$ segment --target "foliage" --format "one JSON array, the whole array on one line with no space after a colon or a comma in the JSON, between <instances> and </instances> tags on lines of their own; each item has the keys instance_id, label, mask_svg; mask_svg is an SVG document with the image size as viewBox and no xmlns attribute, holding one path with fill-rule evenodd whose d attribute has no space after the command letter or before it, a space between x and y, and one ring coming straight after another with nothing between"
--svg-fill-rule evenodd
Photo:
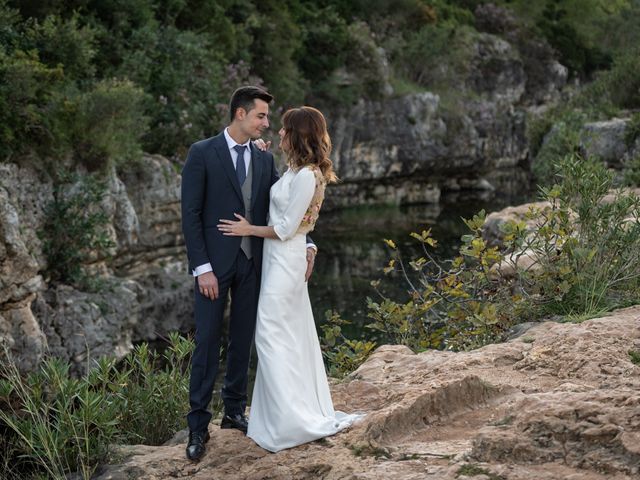
<instances>
[{"instance_id":1,"label":"foliage","mask_svg":"<svg viewBox=\"0 0 640 480\"><path fill-rule=\"evenodd\" d=\"M589 74L595 70L607 68L611 62L611 57L604 53L595 45L589 45L587 40L580 34L568 17L568 13L562 1L556 0L547 0L543 11L538 23L538 27L549 42L560 54L560 62L575 72L582 75Z\"/></svg>"},{"instance_id":2,"label":"foliage","mask_svg":"<svg viewBox=\"0 0 640 480\"><path fill-rule=\"evenodd\" d=\"M185 407L188 403L188 376L184 374L187 370L193 345L192 341L180 337L173 332L170 336L170 344L161 356L144 343L135 347L133 352L124 360L123 373L125 382L120 393L121 409L121 425L128 425L122 432L122 441L129 444L138 443L153 445L159 445L165 442L177 431L182 428L184 421ZM109 370L105 364L102 368L98 367L92 372L101 377L102 386L108 387L110 377ZM214 405L214 410L220 411L221 405ZM122 381L122 376L113 380ZM159 369L160 364L165 364L164 368ZM150 418L154 419L151 423Z\"/></svg>"},{"instance_id":3,"label":"foliage","mask_svg":"<svg viewBox=\"0 0 640 480\"><path fill-rule=\"evenodd\" d=\"M73 125L69 129L71 136L70 141L77 159L92 170L108 170L111 165L123 166L127 163L136 162L142 155L140 139L146 130L147 120L143 111L144 92L129 81L112 79L97 82L91 90L68 99L64 106L72 118Z\"/></svg>"},{"instance_id":4,"label":"foliage","mask_svg":"<svg viewBox=\"0 0 640 480\"><path fill-rule=\"evenodd\" d=\"M636 73L640 68L640 51L636 48L617 57L611 69L598 75L596 79L579 92L567 102L549 110L546 114L532 122L529 128L529 138L534 159L532 169L539 184L545 186L551 186L555 175L554 162L568 154L579 152L580 131L585 122L608 119L621 109L637 108L640 104L640 78ZM638 127L632 122L625 141L630 142Z\"/></svg>"},{"instance_id":5,"label":"foliage","mask_svg":"<svg viewBox=\"0 0 640 480\"><path fill-rule=\"evenodd\" d=\"M415 350L431 348L460 350L474 348L501 338L518 314L521 303L521 297L512 293L505 280L495 275L494 266L503 259L497 248L491 246L483 239L481 230L485 220L485 212L481 211L471 219L465 221L471 233L463 236L458 256L447 262L439 262L431 251L437 247L437 241L432 237L430 229L410 235L422 245L423 256L405 262L393 240L384 240L391 250L391 259L383 270L386 275L399 274L409 287L409 299L402 303L386 297L378 290L379 280L371 282L383 301L377 302L368 299L369 316L373 321L367 327L381 332L393 342L406 345Z\"/></svg>"},{"instance_id":6,"label":"foliage","mask_svg":"<svg viewBox=\"0 0 640 480\"><path fill-rule=\"evenodd\" d=\"M613 177L601 163L585 160L574 154L564 158L557 167L559 182L550 188L540 189L545 207L532 207L523 219L506 221L502 226L503 238L500 246L490 245L483 237L485 215L482 211L465 222L471 233L462 236L459 255L452 260L440 262L434 253L437 243L429 230L410 234L422 247L422 256L405 260L392 239L385 240L391 258L383 270L385 275L404 282L408 289L408 299L387 298L378 289L381 279L371 282L381 298L377 301L368 300L369 328L381 334L384 341L405 345L417 351L429 348L466 350L504 339L506 332L515 323L557 315L570 319L580 319L640 300L640 198L627 191L613 191ZM340 339L340 328L330 324L322 328L329 340ZM332 351L324 352L327 359L340 358L330 353L346 347L336 342Z\"/></svg>"},{"instance_id":7,"label":"foliage","mask_svg":"<svg viewBox=\"0 0 640 480\"><path fill-rule=\"evenodd\" d=\"M532 252L539 268L530 276L531 292L540 296L538 302L542 314L551 313L578 315L598 313L637 299L640 276L640 198L632 193L622 190L613 190L613 175L600 162L587 160L575 155L564 158L559 166L561 183L541 191L551 206L530 213L537 221L533 235L521 238L516 246Z\"/></svg>"},{"instance_id":8,"label":"foliage","mask_svg":"<svg viewBox=\"0 0 640 480\"><path fill-rule=\"evenodd\" d=\"M83 269L85 263L90 260L92 254L101 257L106 256L113 244L104 228L109 220L105 212L99 205L106 192L106 184L93 174L80 179L78 175L62 172L58 181L54 186L53 199L45 208L45 222L38 233L43 242L43 252L47 259L47 271L52 281L72 284L79 287L89 288L88 278Z\"/></svg>"},{"instance_id":9,"label":"foliage","mask_svg":"<svg viewBox=\"0 0 640 480\"><path fill-rule=\"evenodd\" d=\"M625 143L628 148L632 148L636 141L640 139L640 112L632 115L630 120L626 127L625 134Z\"/></svg>"},{"instance_id":10,"label":"foliage","mask_svg":"<svg viewBox=\"0 0 640 480\"><path fill-rule=\"evenodd\" d=\"M64 478L75 471L84 479L90 478L99 464L107 461L113 442L139 442L156 445L166 441L183 423L183 408L187 401L188 379L185 370L193 347L192 342L176 334L171 334L169 347L162 356L152 351L144 344L139 346L119 365L115 359L102 358L81 378L72 378L69 373L70 365L59 359L51 358L42 363L37 371L23 377L10 357L0 365L0 419L17 441L11 460L27 470L44 473L51 478ZM164 362L164 368L159 365L160 359Z\"/></svg>"},{"instance_id":11,"label":"foliage","mask_svg":"<svg viewBox=\"0 0 640 480\"><path fill-rule=\"evenodd\" d=\"M344 336L341 326L351 323L349 321L342 319L338 313L330 310L326 312L326 321L321 327L323 334L321 338L323 353L329 367L329 375L334 377L341 378L353 371L366 360L376 347L375 342L349 339Z\"/></svg>"},{"instance_id":12,"label":"foliage","mask_svg":"<svg viewBox=\"0 0 640 480\"><path fill-rule=\"evenodd\" d=\"M0 1L0 158L19 158L35 152L42 159L73 155L88 166L123 164L142 149L180 159L194 140L217 133L225 121L225 106L232 90L242 83L263 83L274 94L279 108L306 102L323 108L348 107L361 99L377 99L391 93L390 85L403 87L398 91L429 88L445 95L458 91L459 82L466 78L476 34L474 12L486 0L291 0L286 2L245 0L136 0ZM580 76L590 78L595 70L612 68L607 89L610 107L631 108L638 104L637 75L633 74L639 56L625 51L640 38L640 6L628 0L553 0L530 2L523 0L497 0L504 7L519 14L526 38L515 41L525 64L529 87L546 79L537 57L549 58L548 43L560 54L560 60ZM85 112L83 102L110 98L119 114L102 124L85 123L103 109ZM111 143L99 132L116 132ZM83 125L96 127L82 139Z\"/></svg>"},{"instance_id":13,"label":"foliage","mask_svg":"<svg viewBox=\"0 0 640 480\"><path fill-rule=\"evenodd\" d=\"M640 186L640 152L633 157L625 163L623 170L623 184L627 186L633 186L637 187Z\"/></svg>"},{"instance_id":14,"label":"foliage","mask_svg":"<svg viewBox=\"0 0 640 480\"><path fill-rule=\"evenodd\" d=\"M59 130L56 118L51 115L55 93L61 84L63 73L60 67L50 68L40 62L36 53L19 51L8 54L0 48L0 154L3 159L19 155L31 149L42 151L56 147L56 135Z\"/></svg>"},{"instance_id":15,"label":"foliage","mask_svg":"<svg viewBox=\"0 0 640 480\"><path fill-rule=\"evenodd\" d=\"M186 146L199 139L214 135L226 120L216 108L218 103L228 101L222 96L231 94L220 90L225 63L222 57L205 38L192 32L179 30L174 27L146 27L132 33L130 43L133 47L123 55L122 63L112 72L119 77L128 77L137 84L145 86L147 96L145 105L147 114L151 119L150 128L144 137L144 150L152 152L158 152L168 156L183 156Z\"/></svg>"},{"instance_id":16,"label":"foliage","mask_svg":"<svg viewBox=\"0 0 640 480\"><path fill-rule=\"evenodd\" d=\"M579 111L570 111L554 119L544 118L533 121L529 132L531 141L534 145L535 158L532 164L532 171L535 176L537 184L545 186L553 184L557 173L557 159L573 153L579 153L580 147L580 131L585 122L585 115ZM536 149L535 145L539 145Z\"/></svg>"}]
</instances>

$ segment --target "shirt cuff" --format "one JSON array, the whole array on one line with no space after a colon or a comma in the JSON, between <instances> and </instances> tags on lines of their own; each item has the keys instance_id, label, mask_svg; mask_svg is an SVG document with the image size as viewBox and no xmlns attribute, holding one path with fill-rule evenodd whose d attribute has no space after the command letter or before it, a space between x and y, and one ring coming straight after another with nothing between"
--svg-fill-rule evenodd
<instances>
[{"instance_id":1,"label":"shirt cuff","mask_svg":"<svg viewBox=\"0 0 640 480\"><path fill-rule=\"evenodd\" d=\"M311 243L307 243L306 246L308 248L313 248L315 251L317 255L318 250L317 246L315 244Z\"/></svg>"},{"instance_id":2,"label":"shirt cuff","mask_svg":"<svg viewBox=\"0 0 640 480\"><path fill-rule=\"evenodd\" d=\"M200 275L205 273L210 272L213 270L211 265L210 263L206 263L197 267L196 268L193 272L193 276L196 277Z\"/></svg>"}]
</instances>

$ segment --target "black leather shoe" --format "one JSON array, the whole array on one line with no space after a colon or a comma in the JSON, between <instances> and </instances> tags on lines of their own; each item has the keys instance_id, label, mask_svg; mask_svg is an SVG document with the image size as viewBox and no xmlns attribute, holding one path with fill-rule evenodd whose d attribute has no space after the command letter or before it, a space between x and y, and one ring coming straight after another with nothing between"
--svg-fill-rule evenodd
<instances>
[{"instance_id":1,"label":"black leather shoe","mask_svg":"<svg viewBox=\"0 0 640 480\"><path fill-rule=\"evenodd\" d=\"M189 438L188 443L186 449L186 455L188 459L194 461L198 461L204 456L205 450L205 443L209 441L210 437L208 430L201 432L189 432Z\"/></svg>"},{"instance_id":2,"label":"black leather shoe","mask_svg":"<svg viewBox=\"0 0 640 480\"><path fill-rule=\"evenodd\" d=\"M248 426L248 422L244 414L240 413L231 415L225 414L221 421L220 425L222 429L237 429L241 431L246 434Z\"/></svg>"}]
</instances>

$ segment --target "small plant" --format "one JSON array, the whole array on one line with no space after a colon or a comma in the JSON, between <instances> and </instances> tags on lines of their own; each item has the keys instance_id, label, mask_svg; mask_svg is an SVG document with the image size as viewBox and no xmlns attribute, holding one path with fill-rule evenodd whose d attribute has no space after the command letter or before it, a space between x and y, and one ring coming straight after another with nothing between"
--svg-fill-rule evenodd
<instances>
[{"instance_id":1,"label":"small plant","mask_svg":"<svg viewBox=\"0 0 640 480\"><path fill-rule=\"evenodd\" d=\"M632 147L637 139L640 138L640 113L635 113L627 125L625 131L625 138L624 136L626 146L630 148Z\"/></svg>"},{"instance_id":2,"label":"small plant","mask_svg":"<svg viewBox=\"0 0 640 480\"><path fill-rule=\"evenodd\" d=\"M547 207L531 210L527 218L535 221L535 227L528 233L517 237L507 234L508 248L515 252L530 251L536 260L537 267L523 273L521 279L530 293L538 296L537 304L543 307L541 314L571 315L583 318L624 304L637 298L637 288L640 277L640 198L630 192L613 189L613 177L600 162L584 159L574 154L564 158L558 165L560 182L552 187L540 190L548 203Z\"/></svg>"},{"instance_id":3,"label":"small plant","mask_svg":"<svg viewBox=\"0 0 640 480\"><path fill-rule=\"evenodd\" d=\"M640 351L634 350L629 350L628 353L632 363L640 366Z\"/></svg>"},{"instance_id":4,"label":"small plant","mask_svg":"<svg viewBox=\"0 0 640 480\"><path fill-rule=\"evenodd\" d=\"M149 445L160 445L169 439L184 423L185 408L188 404L188 368L194 343L174 332L170 334L168 347L161 355L144 344L136 346L133 352L124 360L124 369L126 380L119 393L122 408L121 423L127 427L123 431L123 440L127 443L143 443ZM214 413L221 410L221 405L213 405Z\"/></svg>"},{"instance_id":5,"label":"small plant","mask_svg":"<svg viewBox=\"0 0 640 480\"><path fill-rule=\"evenodd\" d=\"M341 326L351 323L340 317L338 313L328 310L326 313L326 321L321 327L323 334L321 338L323 353L329 366L329 375L337 378L341 378L358 368L369 356L376 347L376 343L371 341L354 340L346 338L343 334Z\"/></svg>"},{"instance_id":6,"label":"small plant","mask_svg":"<svg viewBox=\"0 0 640 480\"><path fill-rule=\"evenodd\" d=\"M0 419L17 439L19 453L28 457L35 470L45 473L52 478L64 478L68 472L79 472L84 479L90 478L96 466L107 458L110 442L116 435L118 407L109 397L95 392L88 382L72 379L69 374L69 364L56 359L47 359L37 371L23 379L14 362L3 363L1 375L2 409L0 413Z\"/></svg>"},{"instance_id":7,"label":"small plant","mask_svg":"<svg viewBox=\"0 0 640 480\"><path fill-rule=\"evenodd\" d=\"M52 281L71 284L79 288L90 289L91 281L84 271L83 266L94 253L98 258L107 256L110 249L115 243L109 238L105 228L109 220L103 209L98 207L106 192L106 184L95 175L88 176L80 179L78 175L62 171L54 187L53 199L45 208L45 223L38 233L43 242L43 251L47 258L47 270Z\"/></svg>"},{"instance_id":8,"label":"small plant","mask_svg":"<svg viewBox=\"0 0 640 480\"><path fill-rule=\"evenodd\" d=\"M188 381L187 368L194 343L174 333L169 336L169 346L162 355L150 350L146 344L139 345L120 364L113 358L100 358L82 378L71 378L69 364L58 359L47 359L36 372L23 377L5 348L6 360L0 364L0 426L6 427L7 435L16 440L13 452L5 450L3 463L19 464L21 469L55 478L66 478L68 474L76 473L85 479L91 478L97 466L109 458L112 444L129 442L157 445L169 439L184 423L184 411L188 403Z\"/></svg>"},{"instance_id":9,"label":"small plant","mask_svg":"<svg viewBox=\"0 0 640 480\"><path fill-rule=\"evenodd\" d=\"M465 222L471 233L463 235L458 257L448 261L439 261L432 251L438 246L430 230L410 234L422 247L422 256L405 261L393 240L385 240L391 257L382 272L401 280L407 286L408 296L403 301L386 297L379 288L381 280L371 282L380 299L368 299L368 317L372 320L366 327L376 331L383 341L407 346L415 351L429 349L469 350L504 339L514 323L557 315L579 321L637 301L640 290L640 199L631 192L612 189L613 178L601 163L569 155L557 165L559 183L540 190L546 206L532 207L523 219L502 224L503 241L501 247L488 245L481 234L486 220L483 210ZM345 342L335 316L325 327L325 355L329 362L339 360L341 373L360 363L345 361L358 357L351 351L353 344ZM524 342L534 341L525 337Z\"/></svg>"}]
</instances>

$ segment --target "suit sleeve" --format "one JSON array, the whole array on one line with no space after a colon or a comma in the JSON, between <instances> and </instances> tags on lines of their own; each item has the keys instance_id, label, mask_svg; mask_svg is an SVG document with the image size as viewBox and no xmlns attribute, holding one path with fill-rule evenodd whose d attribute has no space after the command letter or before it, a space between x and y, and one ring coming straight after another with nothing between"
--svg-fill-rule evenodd
<instances>
[{"instance_id":1,"label":"suit sleeve","mask_svg":"<svg viewBox=\"0 0 640 480\"><path fill-rule=\"evenodd\" d=\"M314 194L316 185L316 181L314 173L309 168L302 168L296 175L292 181L289 201L281 221L274 225L274 230L279 239L283 241L290 239L295 235L310 204Z\"/></svg>"},{"instance_id":2,"label":"suit sleeve","mask_svg":"<svg viewBox=\"0 0 640 480\"><path fill-rule=\"evenodd\" d=\"M193 268L210 262L206 249L204 238L202 219L202 210L204 202L206 175L204 161L201 152L193 145L189 151L182 173L181 194L182 228L186 244L190 267Z\"/></svg>"}]
</instances>

